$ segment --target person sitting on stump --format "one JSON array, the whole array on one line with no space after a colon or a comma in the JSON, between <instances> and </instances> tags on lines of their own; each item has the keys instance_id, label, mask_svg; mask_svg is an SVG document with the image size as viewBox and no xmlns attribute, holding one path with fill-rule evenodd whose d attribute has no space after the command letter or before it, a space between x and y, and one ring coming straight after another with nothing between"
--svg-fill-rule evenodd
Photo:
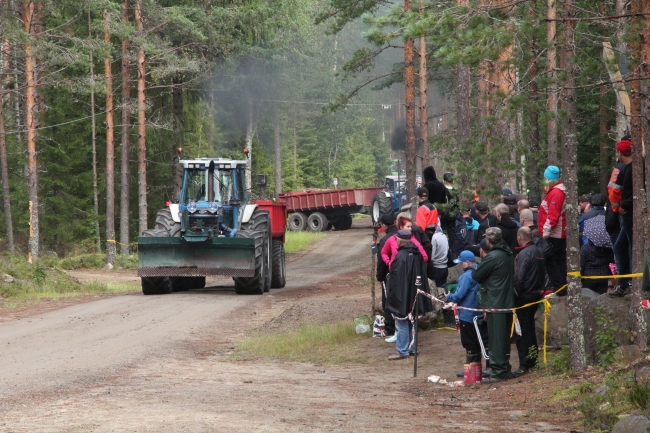
<instances>
[{"instance_id":1,"label":"person sitting on stump","mask_svg":"<svg viewBox=\"0 0 650 433\"><path fill-rule=\"evenodd\" d=\"M488 346L488 333L487 324L483 318L484 314L481 312L459 309L459 319L461 344L466 350L466 363L480 363L482 358L479 339L473 321L475 317L478 317L477 322L480 332L480 337L486 350ZM477 300L478 284L472 277L472 272L476 267L476 259L473 252L464 249L454 263L460 263L464 273L458 279L458 284L455 293L451 293L447 295L447 301L451 302L463 307L476 309L479 308ZM489 366L486 366L483 376L488 378L490 373L488 370ZM463 377L464 373L462 372L457 374L458 377Z\"/></svg>"},{"instance_id":2,"label":"person sitting on stump","mask_svg":"<svg viewBox=\"0 0 650 433\"><path fill-rule=\"evenodd\" d=\"M479 292L481 299L481 308L488 309L512 309L514 305L514 260L513 253L503 240L501 230L496 227L491 227L486 230L485 241L490 250L476 269L472 271L472 278L481 285ZM512 368L509 361L510 355L510 337L512 312L486 312L488 327L489 353L490 366L492 370L489 382L498 382L510 379L512 375Z\"/></svg>"},{"instance_id":3,"label":"person sitting on stump","mask_svg":"<svg viewBox=\"0 0 650 433\"><path fill-rule=\"evenodd\" d=\"M417 321L417 316L433 311L432 301L426 296L418 296L418 309L417 313L413 311L413 307L418 288L428 294L429 288L425 265L418 249L411 240L412 233L408 230L399 230L395 237L398 249L397 255L393 259L388 278L388 294L386 314L392 314L395 320L397 335L396 345L397 353L389 356L389 360L407 359L415 349L410 347L412 339L413 324L410 315L414 314L413 320Z\"/></svg>"}]
</instances>

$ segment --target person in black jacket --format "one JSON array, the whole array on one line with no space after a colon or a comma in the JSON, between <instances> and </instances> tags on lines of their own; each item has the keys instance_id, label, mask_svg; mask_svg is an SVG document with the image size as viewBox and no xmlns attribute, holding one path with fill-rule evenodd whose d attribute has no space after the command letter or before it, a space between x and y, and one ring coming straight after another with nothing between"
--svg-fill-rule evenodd
<instances>
[{"instance_id":1,"label":"person in black jacket","mask_svg":"<svg viewBox=\"0 0 650 433\"><path fill-rule=\"evenodd\" d=\"M633 206L632 163L631 142L626 140L618 143L616 147L618 160L625 164L624 169L619 172L616 184L621 186L621 198L619 211L621 228L619 235L614 245L615 258L618 259L617 265L619 274L627 274L631 273L631 259L633 227ZM608 293L610 296L621 297L630 293L630 279L619 279L617 287Z\"/></svg>"},{"instance_id":2,"label":"person in black jacket","mask_svg":"<svg viewBox=\"0 0 650 433\"><path fill-rule=\"evenodd\" d=\"M508 205L502 203L497 205L494 209L498 222L497 227L501 229L503 239L510 248L513 253L515 252L515 248L518 246L517 241L517 231L519 227L516 222L511 219L509 215L509 209Z\"/></svg>"},{"instance_id":3,"label":"person in black jacket","mask_svg":"<svg viewBox=\"0 0 650 433\"><path fill-rule=\"evenodd\" d=\"M380 240L377 245L377 262L376 279L382 286L382 307L385 313L386 307L387 294L384 286L388 273L388 266L382 259L381 252L388 238L395 235L398 230L394 223L392 215L383 215L380 220L383 229L385 234ZM395 332L395 323L392 315L384 313L385 333L388 338L392 337Z\"/></svg>"},{"instance_id":4,"label":"person in black jacket","mask_svg":"<svg viewBox=\"0 0 650 433\"><path fill-rule=\"evenodd\" d=\"M451 196L448 190L443 183L438 180L436 176L435 170L432 166L428 166L423 169L423 178L424 182L422 186L428 189L429 197L428 195L429 201L435 205L438 204L445 204L449 203Z\"/></svg>"},{"instance_id":5,"label":"person in black jacket","mask_svg":"<svg viewBox=\"0 0 650 433\"><path fill-rule=\"evenodd\" d=\"M479 241L485 237L485 234L488 228L497 226L498 221L495 215L489 213L489 208L487 202L479 201L474 204L475 214L473 217L479 222L479 228L477 236Z\"/></svg>"},{"instance_id":6,"label":"person in black jacket","mask_svg":"<svg viewBox=\"0 0 650 433\"><path fill-rule=\"evenodd\" d=\"M389 360L407 359L410 355L410 345L413 326L408 317L412 310L418 288L429 294L429 288L425 265L417 247L411 241L412 232L408 230L399 230L396 235L398 246L398 252L392 263L388 278L388 296L386 310L386 314L392 314L396 322L397 336L396 347L397 353L389 356ZM420 295L418 299L418 311L414 312L417 316L434 310L430 299Z\"/></svg>"},{"instance_id":7,"label":"person in black jacket","mask_svg":"<svg viewBox=\"0 0 650 433\"><path fill-rule=\"evenodd\" d=\"M527 227L522 227L517 231L518 253L515 259L515 274L514 279L515 301L515 308L540 300L545 284L545 258L542 252L533 242L532 231ZM537 363L537 343L535 325L535 315L539 305L535 304L515 311L520 324L522 335L516 339L519 359L519 367L513 374L517 376L524 374Z\"/></svg>"}]
</instances>

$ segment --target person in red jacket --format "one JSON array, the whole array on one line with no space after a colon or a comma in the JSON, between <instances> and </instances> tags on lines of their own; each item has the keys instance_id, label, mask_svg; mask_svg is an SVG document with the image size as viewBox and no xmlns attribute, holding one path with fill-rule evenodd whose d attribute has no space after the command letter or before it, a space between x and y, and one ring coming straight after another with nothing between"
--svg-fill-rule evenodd
<instances>
[{"instance_id":1,"label":"person in red jacket","mask_svg":"<svg viewBox=\"0 0 650 433\"><path fill-rule=\"evenodd\" d=\"M538 218L538 232L546 239L553 249L547 257L546 262L547 273L554 290L558 289L566 284L567 280L566 229L566 215L565 211L566 201L566 188L560 180L560 169L556 166L548 166L544 173L546 185L544 190L545 196L539 209ZM562 296L566 295L566 289L561 291L558 295Z\"/></svg>"}]
</instances>

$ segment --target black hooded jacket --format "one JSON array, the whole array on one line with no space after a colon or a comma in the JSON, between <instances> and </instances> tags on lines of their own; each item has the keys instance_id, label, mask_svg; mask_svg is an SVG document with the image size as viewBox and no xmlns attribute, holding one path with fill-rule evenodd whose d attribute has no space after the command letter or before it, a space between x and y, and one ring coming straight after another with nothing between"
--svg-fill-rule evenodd
<instances>
[{"instance_id":1,"label":"black hooded jacket","mask_svg":"<svg viewBox=\"0 0 650 433\"><path fill-rule=\"evenodd\" d=\"M517 238L517 232L519 227L508 215L502 215L496 226L501 229L503 239L513 252L518 245Z\"/></svg>"},{"instance_id":2,"label":"black hooded jacket","mask_svg":"<svg viewBox=\"0 0 650 433\"><path fill-rule=\"evenodd\" d=\"M386 310L388 314L392 314L398 318L405 318L411 312L418 288L429 294L429 288L426 268L418 249L412 242L400 248L392 263L388 279L388 295L386 305ZM433 311L432 301L427 297L420 295L418 299L418 311L419 315ZM419 280L420 285L416 286Z\"/></svg>"},{"instance_id":3,"label":"black hooded jacket","mask_svg":"<svg viewBox=\"0 0 650 433\"><path fill-rule=\"evenodd\" d=\"M392 236L396 234L398 230L395 225L390 225L385 232L385 234L380 240L377 245L377 260L376 279L380 282L385 281L388 273L388 267L381 256L381 252L387 240Z\"/></svg>"},{"instance_id":4,"label":"black hooded jacket","mask_svg":"<svg viewBox=\"0 0 650 433\"><path fill-rule=\"evenodd\" d=\"M449 202L451 198L449 191L442 182L437 179L433 166L428 166L423 169L423 186L428 189L429 194L428 198L431 203L436 204L445 204Z\"/></svg>"}]
</instances>

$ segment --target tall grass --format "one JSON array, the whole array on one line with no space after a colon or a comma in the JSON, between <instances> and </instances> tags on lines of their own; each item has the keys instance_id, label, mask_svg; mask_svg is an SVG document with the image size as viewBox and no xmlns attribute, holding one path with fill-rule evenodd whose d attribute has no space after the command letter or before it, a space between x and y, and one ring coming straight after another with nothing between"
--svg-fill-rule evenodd
<instances>
[{"instance_id":1,"label":"tall grass","mask_svg":"<svg viewBox=\"0 0 650 433\"><path fill-rule=\"evenodd\" d=\"M306 362L313 362L329 364L365 362L367 357L356 345L362 338L367 338L367 334L356 335L353 321L344 322L306 325L295 330L274 334L264 334L248 337L238 346L235 356L239 358L244 358L266 357L291 361Z\"/></svg>"},{"instance_id":2,"label":"tall grass","mask_svg":"<svg viewBox=\"0 0 650 433\"><path fill-rule=\"evenodd\" d=\"M285 252L288 254L294 253L303 250L307 249L310 245L326 236L326 234L322 232L311 232L301 231L297 232L289 231L286 234Z\"/></svg>"}]
</instances>

